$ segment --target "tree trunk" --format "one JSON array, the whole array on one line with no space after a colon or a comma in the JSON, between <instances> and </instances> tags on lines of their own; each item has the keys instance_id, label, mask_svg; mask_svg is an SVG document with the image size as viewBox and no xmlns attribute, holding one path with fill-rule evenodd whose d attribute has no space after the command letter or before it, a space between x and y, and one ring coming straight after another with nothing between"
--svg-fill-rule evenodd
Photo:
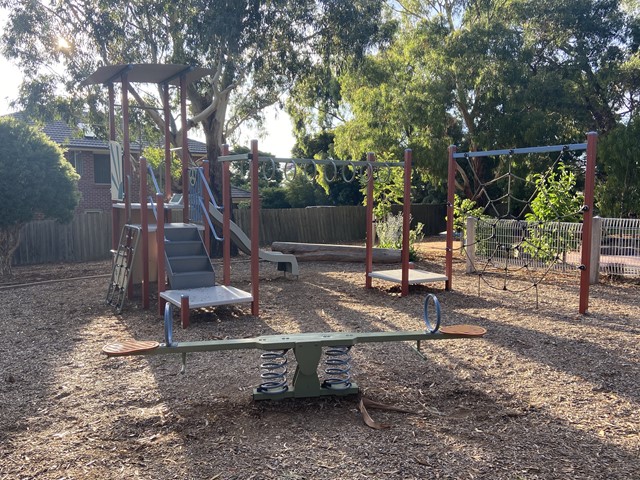
<instances>
[{"instance_id":1,"label":"tree trunk","mask_svg":"<svg viewBox=\"0 0 640 480\"><path fill-rule=\"evenodd\" d=\"M18 248L20 239L20 234L23 224L18 224L16 225L8 226L0 230L0 277L10 276L12 273L11 265L14 252Z\"/></svg>"},{"instance_id":2,"label":"tree trunk","mask_svg":"<svg viewBox=\"0 0 640 480\"><path fill-rule=\"evenodd\" d=\"M225 141L224 134L224 124L228 102L228 94L218 100L218 107L202 123L205 134L207 153L207 158L209 161L209 168L211 189L217 203L225 208L232 206L231 198L224 199L222 193L222 166L218 160L221 150L222 145ZM217 241L212 235L210 249L211 257L216 258L222 257L222 242ZM231 254L235 256L238 252L237 248L233 243L231 246ZM233 210L231 209L232 220L233 222Z\"/></svg>"}]
</instances>

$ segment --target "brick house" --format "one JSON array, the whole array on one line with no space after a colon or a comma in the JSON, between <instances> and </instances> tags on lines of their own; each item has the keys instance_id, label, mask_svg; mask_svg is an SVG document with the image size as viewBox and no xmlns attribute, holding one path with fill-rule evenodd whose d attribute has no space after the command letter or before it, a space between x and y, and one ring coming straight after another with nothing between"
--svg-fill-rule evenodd
<instances>
[{"instance_id":1,"label":"brick house","mask_svg":"<svg viewBox=\"0 0 640 480\"><path fill-rule=\"evenodd\" d=\"M96 137L90 130L79 127L80 132L84 131L84 135L78 135L65 123L61 121L55 121L43 126L43 132L66 150L65 157L73 165L80 177L78 186L82 196L77 209L77 213L85 213L109 211L112 205L111 198L110 159L107 141ZM204 143L189 139L189 150L197 159L206 156L206 147ZM137 157L139 153L139 146L137 142L132 142L131 151L133 156ZM139 189L137 181L134 181L132 198L137 198Z\"/></svg>"},{"instance_id":2,"label":"brick house","mask_svg":"<svg viewBox=\"0 0 640 480\"><path fill-rule=\"evenodd\" d=\"M67 123L60 121L54 121L45 125L42 130L49 138L65 149L65 157L73 165L80 177L78 185L82 197L75 213L109 212L112 206L111 195L110 160L108 144L106 140L98 138L91 130L80 124L75 132ZM206 144L189 138L189 151L196 158L206 158ZM251 196L249 192L232 186L231 191L233 204L243 201L250 201ZM131 154L136 158L139 154L139 142L131 142ZM132 188L132 198L138 200L139 184L135 179ZM26 120L22 113L14 113L9 115L20 121Z\"/></svg>"}]
</instances>

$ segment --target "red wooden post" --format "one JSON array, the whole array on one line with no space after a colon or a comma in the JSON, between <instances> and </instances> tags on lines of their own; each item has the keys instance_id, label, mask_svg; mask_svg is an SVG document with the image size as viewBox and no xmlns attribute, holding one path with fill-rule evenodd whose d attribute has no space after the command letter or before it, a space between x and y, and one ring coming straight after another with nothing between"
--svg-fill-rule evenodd
<instances>
[{"instance_id":1,"label":"red wooden post","mask_svg":"<svg viewBox=\"0 0 640 480\"><path fill-rule=\"evenodd\" d=\"M230 221L232 210L232 202L230 190L230 168L228 162L222 162L222 196L223 218L223 226L222 230L223 240L223 284L227 286L230 285L230 269L231 249L230 226ZM222 156L229 155L229 147L227 143L222 146Z\"/></svg>"},{"instance_id":2,"label":"red wooden post","mask_svg":"<svg viewBox=\"0 0 640 480\"><path fill-rule=\"evenodd\" d=\"M251 147L252 156L251 161L251 274L252 294L253 298L252 305L252 315L259 316L259 224L260 202L258 189L259 175L259 161L258 144L257 140L251 140Z\"/></svg>"},{"instance_id":3,"label":"red wooden post","mask_svg":"<svg viewBox=\"0 0 640 480\"><path fill-rule=\"evenodd\" d=\"M372 273L372 257L374 225L373 224L373 192L374 188L373 171L372 165L367 165L368 179L367 183L366 206L366 243L365 266L365 288L372 288L372 279L369 274ZM367 155L367 162L375 162L375 154L370 151Z\"/></svg>"},{"instance_id":4,"label":"red wooden post","mask_svg":"<svg viewBox=\"0 0 640 480\"><path fill-rule=\"evenodd\" d=\"M447 198L447 206L446 210L447 214L446 243L446 250L445 273L447 279L445 283L445 289L451 291L452 287L453 268L452 266L453 254L453 233L455 190L455 174L456 172L454 155L456 151L456 145L450 145L448 153L448 176L447 185L448 189Z\"/></svg>"},{"instance_id":5,"label":"red wooden post","mask_svg":"<svg viewBox=\"0 0 640 480\"><path fill-rule=\"evenodd\" d=\"M579 313L584 314L587 312L589 299L590 263L592 236L592 231L594 200L595 174L597 143L597 133L590 131L587 135L587 159L585 177L582 243L580 286Z\"/></svg>"},{"instance_id":6,"label":"red wooden post","mask_svg":"<svg viewBox=\"0 0 640 480\"><path fill-rule=\"evenodd\" d=\"M115 92L113 83L109 82L108 87L109 117L109 139L115 142L116 138L115 109ZM119 215L119 210L113 207L117 200L112 200L112 249L117 251L118 246L120 226Z\"/></svg>"},{"instance_id":7,"label":"red wooden post","mask_svg":"<svg viewBox=\"0 0 640 480\"><path fill-rule=\"evenodd\" d=\"M181 324L183 329L188 328L189 324L189 311L190 313L189 296L187 295L181 295Z\"/></svg>"},{"instance_id":8,"label":"red wooden post","mask_svg":"<svg viewBox=\"0 0 640 480\"><path fill-rule=\"evenodd\" d=\"M163 317L166 301L160 297L160 294L166 290L165 250L164 249L164 226L165 222L164 215L164 198L159 192L156 196L157 220L156 238L157 252L157 272L158 278L157 282L158 296L158 314Z\"/></svg>"},{"instance_id":9,"label":"red wooden post","mask_svg":"<svg viewBox=\"0 0 640 480\"><path fill-rule=\"evenodd\" d=\"M141 251L142 257L142 303L143 309L149 309L149 246L148 219L147 196L147 162L145 156L140 156L140 196L141 218L141 233L142 247Z\"/></svg>"},{"instance_id":10,"label":"red wooden post","mask_svg":"<svg viewBox=\"0 0 640 480\"><path fill-rule=\"evenodd\" d=\"M410 251L409 238L411 202L411 197L410 193L411 189L412 149L406 149L404 155L404 184L403 207L403 216L402 249L401 253L402 267L401 292L401 296L406 296L409 292L409 255Z\"/></svg>"},{"instance_id":11,"label":"red wooden post","mask_svg":"<svg viewBox=\"0 0 640 480\"><path fill-rule=\"evenodd\" d=\"M125 214L126 224L131 222L131 180L132 171L130 151L129 113L128 86L129 88L128 75L126 72L121 75L122 87L122 104L123 126L123 134L124 178L123 177L124 185Z\"/></svg>"},{"instance_id":12,"label":"red wooden post","mask_svg":"<svg viewBox=\"0 0 640 480\"><path fill-rule=\"evenodd\" d=\"M189 223L189 189L188 166L189 155L188 146L188 128L187 117L186 94L186 75L180 75L180 98L182 145L181 151L182 167L182 183L183 193L183 223Z\"/></svg>"},{"instance_id":13,"label":"red wooden post","mask_svg":"<svg viewBox=\"0 0 640 480\"><path fill-rule=\"evenodd\" d=\"M166 201L170 200L172 192L171 173L172 158L171 149L171 132L170 125L171 113L169 101L169 87L167 83L162 86L163 111L164 115L164 135L165 139L164 144L164 174L165 186L164 197Z\"/></svg>"}]
</instances>

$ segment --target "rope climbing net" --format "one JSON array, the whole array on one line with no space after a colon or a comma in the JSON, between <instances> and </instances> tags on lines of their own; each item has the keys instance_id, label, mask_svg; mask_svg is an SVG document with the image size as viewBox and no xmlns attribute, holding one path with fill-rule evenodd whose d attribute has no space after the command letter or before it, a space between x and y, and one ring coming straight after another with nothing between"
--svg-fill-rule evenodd
<instances>
[{"instance_id":1,"label":"rope climbing net","mask_svg":"<svg viewBox=\"0 0 640 480\"><path fill-rule=\"evenodd\" d=\"M450 157L456 172L454 177L457 187L462 187L477 205L466 220L464 237L460 247L467 261L467 272L477 274L479 287L483 284L491 289L515 292L535 290L536 306L538 305L538 286L548 278L553 271L578 272L585 268L581 254L583 243L583 224L578 221L590 208L582 195L575 193L585 187L585 151L588 144L572 144L568 145L478 152L453 153ZM489 180L482 180L482 173L490 167L499 173Z\"/></svg>"}]
</instances>

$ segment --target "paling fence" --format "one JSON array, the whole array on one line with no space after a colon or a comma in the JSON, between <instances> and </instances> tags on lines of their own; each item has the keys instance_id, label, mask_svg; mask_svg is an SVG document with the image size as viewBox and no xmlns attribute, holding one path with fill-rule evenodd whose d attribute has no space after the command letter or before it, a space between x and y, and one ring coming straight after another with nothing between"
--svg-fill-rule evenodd
<instances>
[{"instance_id":1,"label":"paling fence","mask_svg":"<svg viewBox=\"0 0 640 480\"><path fill-rule=\"evenodd\" d=\"M76 215L70 224L61 224L53 220L45 220L29 222L23 227L19 246L13 257L13 265L25 265L58 262L76 262L102 260L110 257L111 241L111 212L96 212Z\"/></svg>"},{"instance_id":2,"label":"paling fence","mask_svg":"<svg viewBox=\"0 0 640 480\"><path fill-rule=\"evenodd\" d=\"M106 259L110 258L111 240L111 212L98 213L78 214L70 224L64 225L51 220L29 222L22 230L20 244L13 258L13 265L24 265L59 262L79 262ZM365 207L357 206L325 207L298 209L262 209L260 217L260 245L268 246L275 241L287 241L317 243L336 243L365 241ZM444 230L446 210L445 205L412 205L412 223L423 222L425 235L432 235ZM250 236L250 210L239 209L234 211L236 222ZM174 212L174 221L181 221L180 212Z\"/></svg>"},{"instance_id":3,"label":"paling fence","mask_svg":"<svg viewBox=\"0 0 640 480\"><path fill-rule=\"evenodd\" d=\"M582 223L556 222L529 222L518 220L502 220L469 218L467 222L467 237L465 250L467 262L467 271L475 271L506 270L517 271L519 267L534 270L546 269L578 274L582 259L581 247L582 239ZM622 219L594 217L592 237L593 246L590 254L592 269L592 283L597 282L597 273L629 277L640 276L640 219Z\"/></svg>"}]
</instances>

